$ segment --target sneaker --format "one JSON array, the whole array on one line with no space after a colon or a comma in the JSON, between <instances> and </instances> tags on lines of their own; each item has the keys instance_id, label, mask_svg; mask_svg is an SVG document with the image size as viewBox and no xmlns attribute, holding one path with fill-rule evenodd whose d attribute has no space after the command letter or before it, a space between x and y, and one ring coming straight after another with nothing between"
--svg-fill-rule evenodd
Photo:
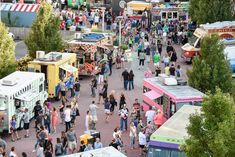
<instances>
[{"instance_id":1,"label":"sneaker","mask_svg":"<svg viewBox=\"0 0 235 157\"><path fill-rule=\"evenodd\" d=\"M32 151L33 153L37 151L35 150Z\"/></svg>"}]
</instances>

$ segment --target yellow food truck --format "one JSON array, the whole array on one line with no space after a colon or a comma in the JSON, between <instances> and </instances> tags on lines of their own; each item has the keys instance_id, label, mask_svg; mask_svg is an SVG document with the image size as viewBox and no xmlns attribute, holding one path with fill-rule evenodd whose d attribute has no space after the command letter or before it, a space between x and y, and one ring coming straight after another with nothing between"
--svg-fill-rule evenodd
<instances>
[{"instance_id":1,"label":"yellow food truck","mask_svg":"<svg viewBox=\"0 0 235 157\"><path fill-rule=\"evenodd\" d=\"M45 55L45 51L37 51L36 55L36 59L28 63L28 71L35 72L40 72L45 74L46 82L46 86L48 90L48 96L49 98L53 98L60 99L60 88L59 84L62 79L64 80L67 87L69 86L69 78L73 73L74 78L78 78L78 70L76 67L76 54L72 53L51 52Z\"/></svg>"}]
</instances>

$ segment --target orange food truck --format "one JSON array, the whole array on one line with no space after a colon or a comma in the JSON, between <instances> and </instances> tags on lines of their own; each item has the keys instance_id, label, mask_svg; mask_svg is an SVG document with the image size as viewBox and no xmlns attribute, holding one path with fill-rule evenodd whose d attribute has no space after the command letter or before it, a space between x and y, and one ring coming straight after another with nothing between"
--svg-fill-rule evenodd
<instances>
[{"instance_id":1,"label":"orange food truck","mask_svg":"<svg viewBox=\"0 0 235 157\"><path fill-rule=\"evenodd\" d=\"M192 34L194 35L193 39L194 39L191 44L189 43L188 43L181 47L183 51L182 56L185 60L187 62L191 62L194 57L198 55L200 55L200 43L201 39L207 35L215 33L219 35L220 39L222 40L226 43L234 43L235 39L235 21L224 21L222 22L217 22L210 24L206 24L200 25L200 27L196 29L194 33Z\"/></svg>"},{"instance_id":2,"label":"orange food truck","mask_svg":"<svg viewBox=\"0 0 235 157\"><path fill-rule=\"evenodd\" d=\"M143 86L143 108L146 113L147 109L148 111L150 106L154 106L158 109L159 109L164 112L164 116L167 120L169 118L184 105L189 105L200 106L203 99L204 94L201 92L187 85L183 84L179 84L175 78L165 76L164 74L159 74L161 75L160 77L146 78L144 79Z\"/></svg>"}]
</instances>

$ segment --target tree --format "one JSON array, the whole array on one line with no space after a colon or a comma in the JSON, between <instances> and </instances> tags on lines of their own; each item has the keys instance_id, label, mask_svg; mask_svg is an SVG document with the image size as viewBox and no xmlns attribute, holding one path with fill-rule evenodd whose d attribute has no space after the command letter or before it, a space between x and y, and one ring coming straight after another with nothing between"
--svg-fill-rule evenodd
<instances>
[{"instance_id":1,"label":"tree","mask_svg":"<svg viewBox=\"0 0 235 157\"><path fill-rule=\"evenodd\" d=\"M13 40L8 34L8 30L2 22L0 22L0 79L15 71L16 67L15 58L15 44Z\"/></svg>"},{"instance_id":2,"label":"tree","mask_svg":"<svg viewBox=\"0 0 235 157\"><path fill-rule=\"evenodd\" d=\"M45 51L47 53L51 51L61 51L63 48L63 42L60 33L60 29L59 27L60 25L58 17L54 17L52 13L52 7L51 5L47 3L43 3L39 10L37 18L32 25L31 30L29 34L25 40L26 45L27 45L30 57L35 58L36 55L36 51L41 50Z\"/></svg>"},{"instance_id":3,"label":"tree","mask_svg":"<svg viewBox=\"0 0 235 157\"><path fill-rule=\"evenodd\" d=\"M230 68L229 63L227 59L224 54L224 46L219 40L219 36L215 34L211 35L203 38L201 44L201 53L200 57L196 57L193 61L193 66L191 71L190 69L187 73L189 80L188 80L190 85L195 88L205 93L205 92L210 91L214 93L216 89L216 87L218 87L225 93L231 93L232 89L232 72Z\"/></svg>"},{"instance_id":4,"label":"tree","mask_svg":"<svg viewBox=\"0 0 235 157\"><path fill-rule=\"evenodd\" d=\"M197 22L199 24L211 23L215 22L220 21L232 20L233 16L233 1L231 0L190 0L190 2L189 13L193 21Z\"/></svg>"},{"instance_id":5,"label":"tree","mask_svg":"<svg viewBox=\"0 0 235 157\"><path fill-rule=\"evenodd\" d=\"M229 94L223 94L221 90L217 88L214 94L208 93L204 100L202 104L202 114L197 113L190 116L189 120L190 122L187 127L188 137L185 141L185 144L181 146L182 151L186 154L187 157L235 157L234 150L235 146L234 133L235 125L233 105L233 101Z\"/></svg>"}]
</instances>

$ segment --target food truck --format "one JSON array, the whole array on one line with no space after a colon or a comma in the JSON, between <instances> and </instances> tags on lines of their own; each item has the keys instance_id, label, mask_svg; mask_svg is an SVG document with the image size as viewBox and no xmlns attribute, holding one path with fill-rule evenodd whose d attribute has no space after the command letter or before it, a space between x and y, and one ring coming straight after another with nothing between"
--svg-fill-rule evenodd
<instances>
[{"instance_id":1,"label":"food truck","mask_svg":"<svg viewBox=\"0 0 235 157\"><path fill-rule=\"evenodd\" d=\"M68 42L68 47L69 51L76 54L77 58L77 63L79 70L79 75L94 75L98 73L100 69L99 68L99 63L102 59L103 61L107 61L107 55L111 55L108 46L112 44L113 39L113 35L108 35L108 33L104 34L105 33L87 33L83 34L79 33L75 33L75 37L74 40Z\"/></svg>"},{"instance_id":2,"label":"food truck","mask_svg":"<svg viewBox=\"0 0 235 157\"><path fill-rule=\"evenodd\" d=\"M230 42L235 40L235 21L224 21L222 22L217 22L210 24L206 24L200 25L200 27L196 29L194 33L193 33L195 41L194 39L191 44L189 43L188 43L181 47L183 51L183 53L182 55L187 62L191 62L195 55L200 55L200 43L201 39L207 35L213 34L214 33L218 34L221 40L225 40L222 42Z\"/></svg>"},{"instance_id":3,"label":"food truck","mask_svg":"<svg viewBox=\"0 0 235 157\"><path fill-rule=\"evenodd\" d=\"M169 3L161 4L159 3L155 4L155 5L152 10L151 9L153 21L167 21L165 20L172 21L181 21L185 27L186 29L187 27L187 26L189 15L188 13L189 9L189 2L182 2L178 3Z\"/></svg>"},{"instance_id":4,"label":"food truck","mask_svg":"<svg viewBox=\"0 0 235 157\"><path fill-rule=\"evenodd\" d=\"M75 79L76 78L78 77L78 70L76 67L76 54L72 53L51 52L45 55L45 51L37 51L36 55L36 59L28 63L28 71L35 72L40 72L45 74L46 82L46 87L48 90L49 98L53 98L60 99L61 94L60 93L60 88L59 84L63 78L64 82L65 81L67 87L69 86L69 82L68 80L71 75L73 75Z\"/></svg>"},{"instance_id":5,"label":"food truck","mask_svg":"<svg viewBox=\"0 0 235 157\"><path fill-rule=\"evenodd\" d=\"M148 111L150 106L154 106L158 109L162 110L166 119L170 118L171 116L183 106L185 105L189 105L200 106L203 99L204 94L201 92L187 85L182 84L178 85L179 82L174 78L166 76L162 73L160 77L146 78L144 79L143 86L143 107L144 111Z\"/></svg>"},{"instance_id":6,"label":"food truck","mask_svg":"<svg viewBox=\"0 0 235 157\"><path fill-rule=\"evenodd\" d=\"M201 114L201 107L199 106L184 105L169 119L158 129L152 134L150 138L149 147L147 155L147 157L159 157L157 156L164 157L187 157L184 153L180 151L180 145L184 143L184 139L188 136L186 127L189 125L189 118L191 114L197 113Z\"/></svg>"},{"instance_id":7,"label":"food truck","mask_svg":"<svg viewBox=\"0 0 235 157\"><path fill-rule=\"evenodd\" d=\"M44 101L47 100L48 96L47 92L45 90L44 86L45 80L45 76L43 73L27 72L26 72L17 71L5 77L0 80L0 120L1 118L0 125L0 132L6 131L10 132L10 122L13 115L16 115L16 120L17 122L16 127L19 128L23 126L22 118L24 114L23 111L24 111L26 107L29 111L30 118L34 117L33 116L33 112L34 106L38 103L43 106Z\"/></svg>"},{"instance_id":8,"label":"food truck","mask_svg":"<svg viewBox=\"0 0 235 157\"><path fill-rule=\"evenodd\" d=\"M108 147L106 147L93 150L83 152L79 153L77 153L69 155L62 155L65 157L128 157L113 147L111 146Z\"/></svg>"}]
</instances>

